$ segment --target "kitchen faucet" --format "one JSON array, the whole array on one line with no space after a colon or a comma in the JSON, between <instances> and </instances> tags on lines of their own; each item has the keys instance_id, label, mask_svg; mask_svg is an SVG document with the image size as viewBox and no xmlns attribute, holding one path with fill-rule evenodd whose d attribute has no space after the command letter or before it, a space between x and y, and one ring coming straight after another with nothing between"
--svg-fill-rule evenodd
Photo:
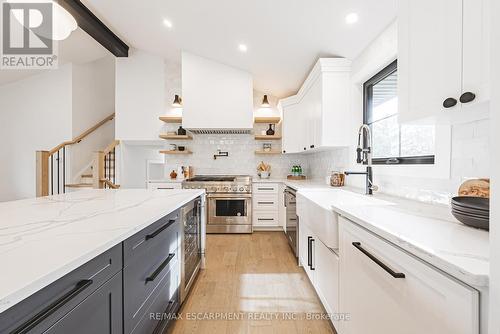
<instances>
[{"instance_id":1,"label":"kitchen faucet","mask_svg":"<svg viewBox=\"0 0 500 334\"><path fill-rule=\"evenodd\" d=\"M370 128L367 124L363 124L359 129L358 134L358 145L356 150L357 156L356 160L358 164L367 164L366 172L350 172L346 171L345 175L366 175L366 195L373 195L373 191L377 191L378 187L373 184L373 172L371 164L372 164L372 149L371 147L372 143L371 132Z\"/></svg>"}]
</instances>

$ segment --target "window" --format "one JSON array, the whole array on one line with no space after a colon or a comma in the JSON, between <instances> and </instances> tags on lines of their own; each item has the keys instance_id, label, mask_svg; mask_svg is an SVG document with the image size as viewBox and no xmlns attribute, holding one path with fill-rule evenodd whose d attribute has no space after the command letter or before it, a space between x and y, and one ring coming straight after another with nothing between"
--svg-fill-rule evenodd
<instances>
[{"instance_id":1,"label":"window","mask_svg":"<svg viewBox=\"0 0 500 334\"><path fill-rule=\"evenodd\" d=\"M415 125L399 124L398 117L397 74L397 60L378 73L364 84L364 115L363 119L364 123L369 125L372 131L372 150L373 164L434 164L434 155L435 127L432 125Z\"/></svg>"}]
</instances>

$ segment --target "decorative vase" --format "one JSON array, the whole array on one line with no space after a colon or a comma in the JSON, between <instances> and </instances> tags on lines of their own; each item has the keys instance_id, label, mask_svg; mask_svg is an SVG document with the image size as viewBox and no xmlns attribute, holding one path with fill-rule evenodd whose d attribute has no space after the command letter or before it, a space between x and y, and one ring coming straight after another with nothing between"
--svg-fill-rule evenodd
<instances>
[{"instance_id":1,"label":"decorative vase","mask_svg":"<svg viewBox=\"0 0 500 334\"><path fill-rule=\"evenodd\" d=\"M181 125L177 131L177 134L180 135L186 135L186 131Z\"/></svg>"},{"instance_id":2,"label":"decorative vase","mask_svg":"<svg viewBox=\"0 0 500 334\"><path fill-rule=\"evenodd\" d=\"M266 135L273 136L275 133L275 131L273 127L273 124L269 124L269 128L266 132Z\"/></svg>"},{"instance_id":3,"label":"decorative vase","mask_svg":"<svg viewBox=\"0 0 500 334\"><path fill-rule=\"evenodd\" d=\"M171 174L170 172L170 178L172 179L176 179L178 174L177 173L175 170L172 170Z\"/></svg>"}]
</instances>

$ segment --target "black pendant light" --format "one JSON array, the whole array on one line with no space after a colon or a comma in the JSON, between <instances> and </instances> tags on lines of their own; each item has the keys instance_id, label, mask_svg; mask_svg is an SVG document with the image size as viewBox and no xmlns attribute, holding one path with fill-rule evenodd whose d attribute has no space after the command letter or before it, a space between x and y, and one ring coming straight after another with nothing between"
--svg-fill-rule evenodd
<instances>
[{"instance_id":1,"label":"black pendant light","mask_svg":"<svg viewBox=\"0 0 500 334\"><path fill-rule=\"evenodd\" d=\"M268 100L268 96L266 95L264 95L263 98L261 106L263 108L269 108L270 106L270 104Z\"/></svg>"},{"instance_id":2,"label":"black pendant light","mask_svg":"<svg viewBox=\"0 0 500 334\"><path fill-rule=\"evenodd\" d=\"M174 100L172 104L172 107L182 107L182 99L178 96L180 95L175 95Z\"/></svg>"}]
</instances>

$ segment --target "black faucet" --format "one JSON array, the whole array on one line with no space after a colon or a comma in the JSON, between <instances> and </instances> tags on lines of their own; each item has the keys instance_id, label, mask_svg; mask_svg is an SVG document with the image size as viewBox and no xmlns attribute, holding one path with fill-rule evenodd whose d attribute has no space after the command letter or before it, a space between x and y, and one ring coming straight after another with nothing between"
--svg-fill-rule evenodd
<instances>
[{"instance_id":1,"label":"black faucet","mask_svg":"<svg viewBox=\"0 0 500 334\"><path fill-rule=\"evenodd\" d=\"M344 175L366 175L366 195L373 195L373 191L379 190L377 186L373 185L373 176L371 152L371 134L370 127L364 123L360 128L358 132L358 146L356 150L357 156L357 164L367 164L366 172L356 172L346 171Z\"/></svg>"}]
</instances>

